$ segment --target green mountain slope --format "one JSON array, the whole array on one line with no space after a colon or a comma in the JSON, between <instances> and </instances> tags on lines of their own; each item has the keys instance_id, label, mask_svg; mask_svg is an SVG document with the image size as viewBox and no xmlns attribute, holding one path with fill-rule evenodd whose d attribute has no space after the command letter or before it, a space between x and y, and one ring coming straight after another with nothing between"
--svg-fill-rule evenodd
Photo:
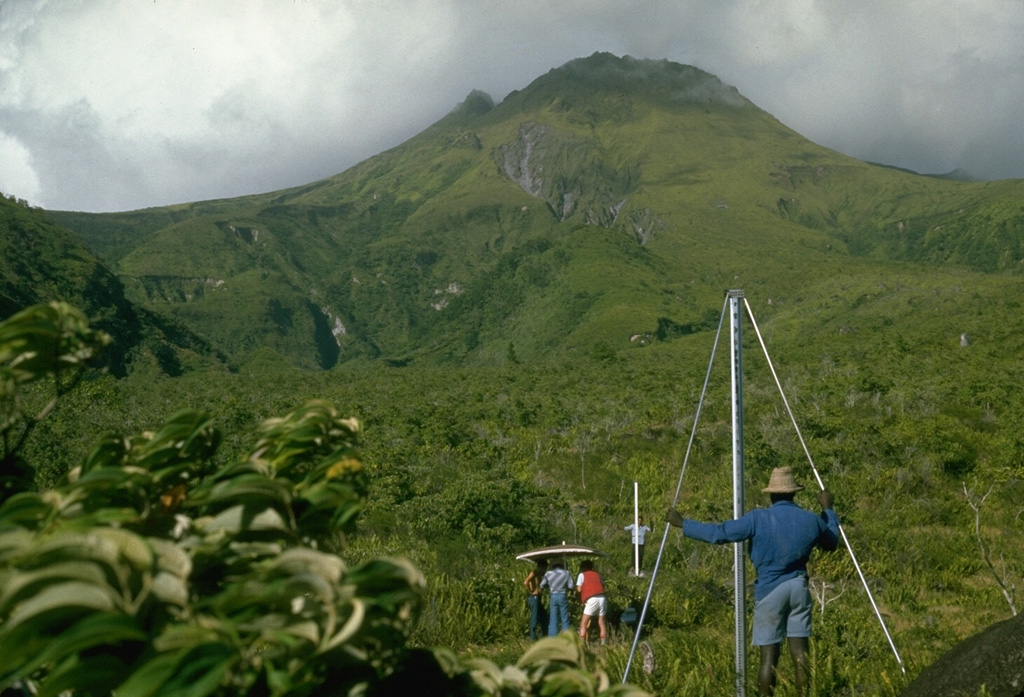
<instances>
[{"instance_id":1,"label":"green mountain slope","mask_svg":"<svg viewBox=\"0 0 1024 697\"><path fill-rule=\"evenodd\" d=\"M207 342L185 326L127 301L122 282L86 249L72 233L46 220L42 212L0 196L0 318L5 318L29 305L58 299L72 303L86 312L95 326L109 333L115 339L105 352L106 366L114 375L123 376L146 365L165 375L179 375L188 370L222 365L226 357L216 353Z\"/></svg>"},{"instance_id":2,"label":"green mountain slope","mask_svg":"<svg viewBox=\"0 0 1024 697\"><path fill-rule=\"evenodd\" d=\"M495 106L488 96L474 92L449 115L407 142L322 182L270 194L118 214L50 213L113 264L133 301L185 323L241 363L266 346L301 368L328 368L354 358L382 359L394 364L453 362L500 363L513 354L522 361L600 346L619 351L699 330L727 287L750 288L766 298L791 298L820 282L895 262L955 266L985 272L1019 273L1023 254L1024 182L953 182L859 162L805 140L716 78L690 66L596 54L553 70Z\"/></svg>"}]
</instances>

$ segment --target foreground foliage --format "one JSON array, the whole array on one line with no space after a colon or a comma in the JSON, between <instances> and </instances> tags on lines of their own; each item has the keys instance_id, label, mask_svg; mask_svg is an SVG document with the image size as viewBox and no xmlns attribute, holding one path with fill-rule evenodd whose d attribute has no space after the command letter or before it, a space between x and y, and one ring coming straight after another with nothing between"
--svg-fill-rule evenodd
<instances>
[{"instance_id":1,"label":"foreground foliage","mask_svg":"<svg viewBox=\"0 0 1024 697\"><path fill-rule=\"evenodd\" d=\"M0 463L0 495L5 496L31 487L35 471L22 460L20 451L34 429L52 410L60 398L68 393L83 377L87 364L111 339L106 333L91 329L85 316L78 310L63 303L34 306L16 314L0 324ZM24 387L46 380L47 385L34 394L27 394Z\"/></svg>"},{"instance_id":2,"label":"foreground foliage","mask_svg":"<svg viewBox=\"0 0 1024 697\"><path fill-rule=\"evenodd\" d=\"M387 694L415 686L432 694L641 694L628 686L612 685L602 669L590 669L576 641L552 637L503 670L483 659L461 660L448 650L412 650L406 645L419 611L425 578L407 559L382 557L348 565L340 554L366 499L368 477L356 450L361 425L322 401L312 401L280 418L264 420L246 458L222 466L212 464L222 437L208 416L196 411L178 411L156 430L133 436L107 436L53 489L12 493L0 506L0 688L19 684L43 697L65 693L135 697L228 695ZM60 364L89 358L103 339L81 323L72 334L59 331L70 309L34 308L0 325L0 349L6 374L19 377L6 385L4 435L17 426L18 386L52 377ZM47 353L24 330L35 328L38 336L60 336L64 340Z\"/></svg>"}]
</instances>

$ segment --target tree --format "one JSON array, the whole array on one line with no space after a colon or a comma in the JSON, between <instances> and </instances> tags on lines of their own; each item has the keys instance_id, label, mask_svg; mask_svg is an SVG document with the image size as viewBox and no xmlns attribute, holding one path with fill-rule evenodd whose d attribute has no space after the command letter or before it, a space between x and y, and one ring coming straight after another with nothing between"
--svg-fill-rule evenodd
<instances>
[{"instance_id":1,"label":"tree","mask_svg":"<svg viewBox=\"0 0 1024 697\"><path fill-rule=\"evenodd\" d=\"M998 568L993 560L991 546L986 543L982 534L981 515L981 509L992 492L994 487L990 487L984 495L979 495L973 490L968 489L966 483L962 481L962 487L965 499L974 513L974 534L983 560L997 584L1013 615L1017 615L1015 592L1016 588L1012 580L1012 573L1001 553Z\"/></svg>"}]
</instances>

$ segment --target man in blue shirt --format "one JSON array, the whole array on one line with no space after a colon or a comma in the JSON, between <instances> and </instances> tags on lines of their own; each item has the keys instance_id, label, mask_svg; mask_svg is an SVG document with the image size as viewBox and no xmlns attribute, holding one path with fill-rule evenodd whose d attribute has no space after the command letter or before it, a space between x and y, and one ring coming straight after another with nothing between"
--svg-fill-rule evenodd
<instances>
[{"instance_id":1,"label":"man in blue shirt","mask_svg":"<svg viewBox=\"0 0 1024 697\"><path fill-rule=\"evenodd\" d=\"M754 509L737 519L715 524L703 523L681 517L678 512L670 508L666 516L668 523L682 528L684 536L714 544L748 541L748 553L756 571L753 644L760 647L759 693L766 696L773 694L782 638L786 637L795 668L795 683L799 696L807 693L809 666L807 655L811 626L812 602L807 585L807 562L815 546L830 552L837 547L839 532L832 494L825 490L818 492L818 500L823 510L820 516L802 508L793 501L795 493L805 488L795 482L790 466L773 469L769 484L762 491L771 495L771 506L766 509Z\"/></svg>"}]
</instances>

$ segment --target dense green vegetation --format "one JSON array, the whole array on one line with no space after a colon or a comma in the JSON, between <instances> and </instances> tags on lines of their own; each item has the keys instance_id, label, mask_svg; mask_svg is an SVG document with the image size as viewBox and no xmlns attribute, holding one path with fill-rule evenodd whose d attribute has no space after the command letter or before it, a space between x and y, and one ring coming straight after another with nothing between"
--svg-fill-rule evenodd
<instances>
[{"instance_id":1,"label":"dense green vegetation","mask_svg":"<svg viewBox=\"0 0 1024 697\"><path fill-rule=\"evenodd\" d=\"M372 496L343 556L352 563L388 555L408 555L427 578L424 609L411 638L416 646L439 646L501 662L514 662L525 650L525 611L519 583L527 567L511 558L523 549L564 539L590 543L612 554L603 564L616 611L644 597L645 581L626 576L629 555L622 527L632 514L631 481L640 481L644 510L656 522L672 497L713 338L711 329L643 351L576 356L560 362L492 368L379 369L354 365L327 373L308 373L271 363L240 374L196 373L156 382L97 378L63 400L58 411L40 425L26 453L52 483L100 433L149 431L177 404L212 412L225 436L218 455L228 463L244 457L247 435L265 418L294 408L298 394L326 398L366 424L363 450ZM886 290L883 278L847 279L824 293L782 310L775 302L757 319L813 456L836 500L845 526L909 672L901 675L845 552L816 562L813 572L828 601L816 619L815 690L822 695L859 689L871 694L897 694L901 685L956 642L1011 613L987 558L1009 585L1019 584L1024 556L1019 534L1022 395L1008 375L1021 375L1020 321L1005 298L1007 279L957 275L905 276ZM672 533L654 593L647 645L656 658L653 672L633 672L632 681L656 693L727 694L732 665L731 554L685 541ZM680 506L696 517L725 518L731 513L727 360L723 352L717 359ZM756 343L747 327L747 455L750 492L780 463L796 463L808 485L811 478ZM629 648L629 630L618 626L612 645L599 653L610 674L621 674ZM975 498L992 491L980 509L981 537L964 486ZM961 329L972 335L973 344L959 346ZM913 320L926 306L929 322Z\"/></svg>"},{"instance_id":2,"label":"dense green vegetation","mask_svg":"<svg viewBox=\"0 0 1024 697\"><path fill-rule=\"evenodd\" d=\"M478 678L528 652L521 550L566 540L602 548L613 611L613 641L569 656L618 682L633 638L617 614L644 599L649 579L630 578L626 525L632 517L632 481L638 481L648 522L657 524L646 557L653 566L686 451L727 288L743 288L793 412L907 668L901 673L846 552L813 560L819 602L813 651L814 695L893 695L956 642L1015 612L1024 565L1020 512L1024 466L1024 315L1020 308L1022 182L955 182L868 165L811 144L707 74L682 66L597 55L551 72L497 105L478 94L409 142L320 183L272 194L107 215L34 211L10 201L0 201L0 296L6 314L54 296L78 302L112 338L124 370L90 371L36 422L55 394L47 381L19 386L15 422L33 425L15 451L33 491L61 491L101 442L147 443L182 408L208 415L221 440L204 454L203 477L247 463L262 423L320 399L363 425L359 451L367 482L358 522L332 550L349 570L382 558L407 558L425 581L402 650L441 648ZM632 683L658 694L731 694L733 682L732 551L689 542L669 532ZM731 453L727 346L719 346L683 483L680 509L695 518L722 519L731 516ZM745 329L747 505L774 466L791 463L813 490L809 468L750 324ZM107 278L115 300L100 305L88 278ZM135 312L134 334L117 323Z\"/></svg>"},{"instance_id":3,"label":"dense green vegetation","mask_svg":"<svg viewBox=\"0 0 1024 697\"><path fill-rule=\"evenodd\" d=\"M339 555L366 497L367 475L356 449L361 424L315 399L283 417L265 420L247 457L219 468L212 465L221 437L208 416L193 410L178 411L155 431L105 438L54 487L36 491L6 477L0 509L0 689L17 688L32 694L128 695L137 697L223 694L294 695L298 694L387 695L416 691L451 695L562 694L642 695L630 686L613 687L603 670L589 671L577 641L551 637L505 670L483 659L462 665L452 651L415 649L405 645L419 610L424 578L407 560L381 557L349 565ZM31 307L0 324L4 463L18 459L29 417L21 411L23 388L52 381L60 398L69 368L77 372L110 338L90 328L79 311L58 303Z\"/></svg>"}]
</instances>

